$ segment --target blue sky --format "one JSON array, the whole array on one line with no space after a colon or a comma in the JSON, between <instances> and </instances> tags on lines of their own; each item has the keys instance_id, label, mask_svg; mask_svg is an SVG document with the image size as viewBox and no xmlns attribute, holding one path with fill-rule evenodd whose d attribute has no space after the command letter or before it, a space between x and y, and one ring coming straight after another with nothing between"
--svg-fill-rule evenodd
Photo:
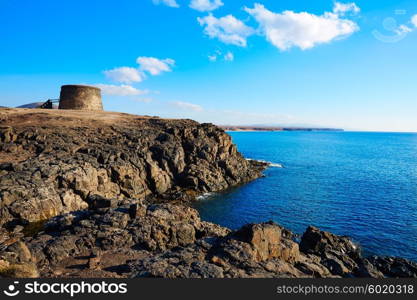
<instances>
[{"instance_id":1,"label":"blue sky","mask_svg":"<svg viewBox=\"0 0 417 300\"><path fill-rule=\"evenodd\" d=\"M98 1L64 0L60 1L0 0L0 106L14 106L58 97L61 84L90 84L102 87L105 110L175 118L191 118L199 121L220 124L303 124L359 130L402 131L417 131L417 5L415 1L397 1L391 0L369 1L293 0L289 1L263 0L138 0Z\"/></svg>"}]
</instances>

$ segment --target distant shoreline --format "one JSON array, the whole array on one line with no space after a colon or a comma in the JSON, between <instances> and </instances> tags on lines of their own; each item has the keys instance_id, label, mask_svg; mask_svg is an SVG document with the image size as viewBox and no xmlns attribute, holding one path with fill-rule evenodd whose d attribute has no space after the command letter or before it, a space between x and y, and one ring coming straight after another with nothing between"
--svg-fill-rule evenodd
<instances>
[{"instance_id":1,"label":"distant shoreline","mask_svg":"<svg viewBox=\"0 0 417 300\"><path fill-rule=\"evenodd\" d=\"M336 131L341 132L339 131L344 131L344 129L332 128L316 128L304 127L306 128L300 127L272 127L244 126L238 126L220 125L219 127L226 131L247 132L264 132L285 131Z\"/></svg>"}]
</instances>

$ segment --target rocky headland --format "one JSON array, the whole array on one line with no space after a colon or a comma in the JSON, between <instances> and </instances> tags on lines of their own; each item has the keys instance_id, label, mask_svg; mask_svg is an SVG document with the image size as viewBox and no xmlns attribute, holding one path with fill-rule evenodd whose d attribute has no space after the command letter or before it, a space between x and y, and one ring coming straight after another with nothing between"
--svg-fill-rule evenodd
<instances>
[{"instance_id":1,"label":"rocky headland","mask_svg":"<svg viewBox=\"0 0 417 300\"><path fill-rule=\"evenodd\" d=\"M237 150L230 137L221 129L211 124L200 124L191 120L172 120L118 113L27 109L0 109L0 277L153 277L176 278L352 277L417 277L417 264L401 258L375 256L364 258L359 247L347 237L338 236L312 227L307 228L301 238L275 223L249 224L235 231L201 220L197 211L188 205L203 193L223 190L259 178L268 164L245 159Z\"/></svg>"}]
</instances>

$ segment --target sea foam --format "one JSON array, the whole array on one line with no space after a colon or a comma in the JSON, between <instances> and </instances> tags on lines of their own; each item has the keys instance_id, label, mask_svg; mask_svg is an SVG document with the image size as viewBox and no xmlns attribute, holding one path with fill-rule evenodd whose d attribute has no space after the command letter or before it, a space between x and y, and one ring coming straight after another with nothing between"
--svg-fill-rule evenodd
<instances>
[{"instance_id":1,"label":"sea foam","mask_svg":"<svg viewBox=\"0 0 417 300\"><path fill-rule=\"evenodd\" d=\"M208 192L206 193L205 193L196 197L197 200L204 200L210 197L215 195L216 194L212 192Z\"/></svg>"},{"instance_id":2,"label":"sea foam","mask_svg":"<svg viewBox=\"0 0 417 300\"><path fill-rule=\"evenodd\" d=\"M268 161L256 159L252 159L248 158L245 160L251 161L255 161L253 160L268 164L269 167L282 168L284 168L283 164L270 162Z\"/></svg>"}]
</instances>

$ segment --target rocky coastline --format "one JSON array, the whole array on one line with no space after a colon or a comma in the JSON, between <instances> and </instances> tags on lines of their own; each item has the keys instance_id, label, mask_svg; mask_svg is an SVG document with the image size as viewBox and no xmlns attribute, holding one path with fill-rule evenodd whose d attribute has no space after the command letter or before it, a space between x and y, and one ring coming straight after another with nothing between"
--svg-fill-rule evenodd
<instances>
[{"instance_id":1,"label":"rocky coastline","mask_svg":"<svg viewBox=\"0 0 417 300\"><path fill-rule=\"evenodd\" d=\"M406 259L390 257L363 257L359 247L347 237L338 236L312 227L307 228L300 240L293 233L275 223L249 224L235 231L201 220L197 211L188 206L198 195L222 190L259 178L267 163L246 160L237 150L230 137L221 129L211 124L200 124L191 120L169 120L152 117L115 113L17 109L0 109L0 277L67 277L74 278L127 277L200 278L339 277L417 277L417 264Z\"/></svg>"}]
</instances>

